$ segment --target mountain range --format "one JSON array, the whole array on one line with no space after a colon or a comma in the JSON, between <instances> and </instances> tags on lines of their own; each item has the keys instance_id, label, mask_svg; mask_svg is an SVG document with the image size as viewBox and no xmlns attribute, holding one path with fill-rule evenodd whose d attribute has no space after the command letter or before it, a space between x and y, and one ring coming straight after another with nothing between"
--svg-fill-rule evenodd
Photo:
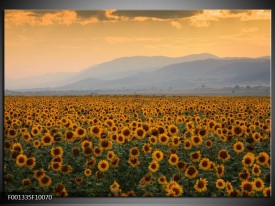
<instances>
[{"instance_id":1,"label":"mountain range","mask_svg":"<svg viewBox=\"0 0 275 206\"><path fill-rule=\"evenodd\" d=\"M178 57L153 56L151 57L144 56L124 57L120 58L100 64L89 67L77 73L54 73L14 80L9 78L5 78L5 89L18 90L51 90L49 91L57 90L61 91L76 90L144 90L167 89L185 89L201 87L203 85L209 87L218 87L238 85L270 85L270 56L255 58L232 58L220 58L214 55L206 53Z\"/></svg>"}]
</instances>

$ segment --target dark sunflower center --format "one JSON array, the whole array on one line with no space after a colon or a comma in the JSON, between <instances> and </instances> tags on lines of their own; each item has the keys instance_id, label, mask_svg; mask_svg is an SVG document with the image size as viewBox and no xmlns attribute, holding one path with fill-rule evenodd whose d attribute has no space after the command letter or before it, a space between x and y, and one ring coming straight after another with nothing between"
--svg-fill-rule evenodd
<instances>
[{"instance_id":1,"label":"dark sunflower center","mask_svg":"<svg viewBox=\"0 0 275 206\"><path fill-rule=\"evenodd\" d=\"M24 158L19 158L19 163L24 163Z\"/></svg>"},{"instance_id":2,"label":"dark sunflower center","mask_svg":"<svg viewBox=\"0 0 275 206\"><path fill-rule=\"evenodd\" d=\"M203 187L204 189L204 185L205 186L203 181L199 181L198 184L198 188L202 189Z\"/></svg>"},{"instance_id":3,"label":"dark sunflower center","mask_svg":"<svg viewBox=\"0 0 275 206\"><path fill-rule=\"evenodd\" d=\"M250 192L251 192L253 188L251 184L247 183L248 184L245 184L243 188L244 188L245 191Z\"/></svg>"},{"instance_id":4,"label":"dark sunflower center","mask_svg":"<svg viewBox=\"0 0 275 206\"><path fill-rule=\"evenodd\" d=\"M223 159L225 159L229 156L228 155L226 151L221 151L220 153L220 157Z\"/></svg>"},{"instance_id":5,"label":"dark sunflower center","mask_svg":"<svg viewBox=\"0 0 275 206\"><path fill-rule=\"evenodd\" d=\"M78 133L79 135L83 135L84 134L84 130L80 129L79 128Z\"/></svg>"},{"instance_id":6,"label":"dark sunflower center","mask_svg":"<svg viewBox=\"0 0 275 206\"><path fill-rule=\"evenodd\" d=\"M195 172L195 168L193 167L189 167L188 172L189 175L193 175Z\"/></svg>"},{"instance_id":7,"label":"dark sunflower center","mask_svg":"<svg viewBox=\"0 0 275 206\"><path fill-rule=\"evenodd\" d=\"M47 135L44 139L45 144L46 143L49 143L51 140L52 139L48 136Z\"/></svg>"},{"instance_id":8,"label":"dark sunflower center","mask_svg":"<svg viewBox=\"0 0 275 206\"><path fill-rule=\"evenodd\" d=\"M138 153L139 152L135 149L132 150L132 155L137 155Z\"/></svg>"},{"instance_id":9,"label":"dark sunflower center","mask_svg":"<svg viewBox=\"0 0 275 206\"><path fill-rule=\"evenodd\" d=\"M41 181L41 182L45 184L49 182L49 178L46 176L44 176Z\"/></svg>"},{"instance_id":10,"label":"dark sunflower center","mask_svg":"<svg viewBox=\"0 0 275 206\"><path fill-rule=\"evenodd\" d=\"M137 132L138 136L143 136L144 132L143 134L143 130L138 130Z\"/></svg>"}]
</instances>

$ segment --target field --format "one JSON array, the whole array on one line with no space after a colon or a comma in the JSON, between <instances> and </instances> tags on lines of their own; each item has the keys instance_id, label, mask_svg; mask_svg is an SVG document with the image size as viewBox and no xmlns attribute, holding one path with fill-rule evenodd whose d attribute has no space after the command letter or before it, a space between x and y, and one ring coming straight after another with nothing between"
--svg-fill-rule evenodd
<instances>
[{"instance_id":1,"label":"field","mask_svg":"<svg viewBox=\"0 0 275 206\"><path fill-rule=\"evenodd\" d=\"M142 96L86 96L42 97L26 97L6 96L4 102L4 191L31 194L52 194L56 196L155 196L160 197L173 196L196 197L200 196L205 197L244 196L269 197L271 192L270 181L271 101L270 97L164 97Z\"/></svg>"}]
</instances>

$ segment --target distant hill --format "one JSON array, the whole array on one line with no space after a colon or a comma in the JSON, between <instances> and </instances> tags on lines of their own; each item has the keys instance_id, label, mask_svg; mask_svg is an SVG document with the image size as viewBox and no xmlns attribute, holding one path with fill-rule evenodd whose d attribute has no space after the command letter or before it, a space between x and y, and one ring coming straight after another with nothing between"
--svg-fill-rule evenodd
<instances>
[{"instance_id":1,"label":"distant hill","mask_svg":"<svg viewBox=\"0 0 275 206\"><path fill-rule=\"evenodd\" d=\"M164 66L171 64L198 60L212 58L219 58L216 56L211 54L205 53L200 54L194 54L181 57L176 57L154 56L150 57L144 56L124 57L93 66L87 68L79 72L75 73L66 73L62 72L56 73L51 73L43 75L19 79L15 79L5 78L5 89L26 89L48 87L57 87L68 84L76 82L90 77L91 78L107 80L112 80L130 76L136 74L140 72L147 72L156 70Z\"/></svg>"},{"instance_id":2,"label":"distant hill","mask_svg":"<svg viewBox=\"0 0 275 206\"><path fill-rule=\"evenodd\" d=\"M63 75L63 80L60 76L52 74L48 76L53 76L51 83L46 83L41 80L40 84L35 84L31 87L18 87L23 91L58 91L81 90L95 91L96 90L142 90L183 89L197 88L203 85L210 88L223 87L231 87L237 85L251 86L256 85L270 85L270 57L252 58L231 58L218 58L217 56L209 54L198 54L174 58L157 56L153 57L144 57L140 56L119 58L108 62L91 67L74 74L70 73Z\"/></svg>"},{"instance_id":3,"label":"distant hill","mask_svg":"<svg viewBox=\"0 0 275 206\"><path fill-rule=\"evenodd\" d=\"M255 59L244 59L208 59L169 65L150 72L143 72L124 78L113 80L102 80L91 78L87 78L71 84L56 88L58 90L76 90L115 89L143 89L147 90L151 88L166 89L172 87L172 88L183 89L200 87L202 85L206 85L210 87L242 85L253 85L257 84L270 85L270 60L261 58Z\"/></svg>"}]
</instances>

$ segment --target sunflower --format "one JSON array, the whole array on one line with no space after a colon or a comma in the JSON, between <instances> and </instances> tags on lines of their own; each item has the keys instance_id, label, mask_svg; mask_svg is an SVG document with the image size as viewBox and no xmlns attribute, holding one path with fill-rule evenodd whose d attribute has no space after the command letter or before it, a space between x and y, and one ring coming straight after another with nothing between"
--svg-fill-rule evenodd
<instances>
[{"instance_id":1,"label":"sunflower","mask_svg":"<svg viewBox=\"0 0 275 206\"><path fill-rule=\"evenodd\" d=\"M17 133L14 129L10 129L9 131L8 129L8 133L7 136L11 138L13 138L17 137Z\"/></svg>"},{"instance_id":2,"label":"sunflower","mask_svg":"<svg viewBox=\"0 0 275 206\"><path fill-rule=\"evenodd\" d=\"M258 165L264 166L268 164L269 156L266 152L260 152L258 156L256 157L256 161Z\"/></svg>"},{"instance_id":3,"label":"sunflower","mask_svg":"<svg viewBox=\"0 0 275 206\"><path fill-rule=\"evenodd\" d=\"M168 128L168 133L172 136L173 136L178 134L178 130L177 126L173 125L169 125Z\"/></svg>"},{"instance_id":4,"label":"sunflower","mask_svg":"<svg viewBox=\"0 0 275 206\"><path fill-rule=\"evenodd\" d=\"M150 144L154 144L153 145L157 144L158 140L156 136L150 136L149 138Z\"/></svg>"},{"instance_id":5,"label":"sunflower","mask_svg":"<svg viewBox=\"0 0 275 206\"><path fill-rule=\"evenodd\" d=\"M100 137L101 129L98 125L95 125L91 127L90 128L89 130L92 135L96 137Z\"/></svg>"},{"instance_id":6,"label":"sunflower","mask_svg":"<svg viewBox=\"0 0 275 206\"><path fill-rule=\"evenodd\" d=\"M163 175L158 178L158 183L163 185L167 184L167 178Z\"/></svg>"},{"instance_id":7,"label":"sunflower","mask_svg":"<svg viewBox=\"0 0 275 206\"><path fill-rule=\"evenodd\" d=\"M51 161L51 167L53 171L57 171L56 172L61 170L61 164L62 163L58 162Z\"/></svg>"},{"instance_id":8,"label":"sunflower","mask_svg":"<svg viewBox=\"0 0 275 206\"><path fill-rule=\"evenodd\" d=\"M23 149L20 143L15 143L13 144L11 149L14 151L17 151L19 153L23 153Z\"/></svg>"},{"instance_id":9,"label":"sunflower","mask_svg":"<svg viewBox=\"0 0 275 206\"><path fill-rule=\"evenodd\" d=\"M202 137L203 139L206 135L207 137L208 131L207 129L206 126L203 126L203 127L199 129L198 135Z\"/></svg>"},{"instance_id":10,"label":"sunflower","mask_svg":"<svg viewBox=\"0 0 275 206\"><path fill-rule=\"evenodd\" d=\"M149 131L152 136L158 137L159 136L159 132L157 128L153 127L149 129L151 130Z\"/></svg>"},{"instance_id":11,"label":"sunflower","mask_svg":"<svg viewBox=\"0 0 275 206\"><path fill-rule=\"evenodd\" d=\"M242 160L242 165L245 167L251 167L254 163L255 157L253 153L249 152L245 154Z\"/></svg>"},{"instance_id":12,"label":"sunflower","mask_svg":"<svg viewBox=\"0 0 275 206\"><path fill-rule=\"evenodd\" d=\"M260 178L256 178L255 180L254 178L254 183L255 189L254 187L255 191L262 191L264 188L264 183L262 179Z\"/></svg>"},{"instance_id":13,"label":"sunflower","mask_svg":"<svg viewBox=\"0 0 275 206\"><path fill-rule=\"evenodd\" d=\"M114 135L113 133L110 137L113 142L117 142L117 141L118 136L116 132Z\"/></svg>"},{"instance_id":14,"label":"sunflower","mask_svg":"<svg viewBox=\"0 0 275 206\"><path fill-rule=\"evenodd\" d=\"M152 150L152 148L150 144L149 143L145 143L142 147L142 152L143 150L144 154L150 154Z\"/></svg>"},{"instance_id":15,"label":"sunflower","mask_svg":"<svg viewBox=\"0 0 275 206\"><path fill-rule=\"evenodd\" d=\"M190 159L194 162L196 162L200 160L201 158L201 152L199 151L195 152L192 152L190 155Z\"/></svg>"},{"instance_id":16,"label":"sunflower","mask_svg":"<svg viewBox=\"0 0 275 206\"><path fill-rule=\"evenodd\" d=\"M119 167L120 159L119 157L115 157L115 158L111 160L110 165L111 168L115 168Z\"/></svg>"},{"instance_id":17,"label":"sunflower","mask_svg":"<svg viewBox=\"0 0 275 206\"><path fill-rule=\"evenodd\" d=\"M232 130L233 134L239 137L243 135L244 134L244 130L243 127L242 127L238 125L237 125L233 127Z\"/></svg>"},{"instance_id":18,"label":"sunflower","mask_svg":"<svg viewBox=\"0 0 275 206\"><path fill-rule=\"evenodd\" d=\"M137 159L139 158L131 157L128 159L128 163L133 167L137 167L140 163L141 162Z\"/></svg>"},{"instance_id":19,"label":"sunflower","mask_svg":"<svg viewBox=\"0 0 275 206\"><path fill-rule=\"evenodd\" d=\"M221 149L218 154L218 159L219 159L224 162L230 159L230 156L227 150L225 149Z\"/></svg>"},{"instance_id":20,"label":"sunflower","mask_svg":"<svg viewBox=\"0 0 275 206\"><path fill-rule=\"evenodd\" d=\"M172 185L169 191L169 192L172 191L173 191L173 196L176 196L177 197L182 195L184 191L183 190L182 186L178 185L180 184L175 184L173 185Z\"/></svg>"},{"instance_id":21,"label":"sunflower","mask_svg":"<svg viewBox=\"0 0 275 206\"><path fill-rule=\"evenodd\" d=\"M34 178L37 179L42 178L46 173L44 169L39 169L41 170L35 170L34 173Z\"/></svg>"},{"instance_id":22,"label":"sunflower","mask_svg":"<svg viewBox=\"0 0 275 206\"><path fill-rule=\"evenodd\" d=\"M57 157L52 157L54 158L50 161L55 162L60 162L62 165L63 161L63 158L60 156L55 156Z\"/></svg>"},{"instance_id":23,"label":"sunflower","mask_svg":"<svg viewBox=\"0 0 275 206\"><path fill-rule=\"evenodd\" d=\"M100 146L102 149L103 150L107 150L112 148L112 142L107 140L108 139L101 139L100 142Z\"/></svg>"},{"instance_id":24,"label":"sunflower","mask_svg":"<svg viewBox=\"0 0 275 206\"><path fill-rule=\"evenodd\" d=\"M32 138L30 134L28 133L23 133L22 135L24 139L24 141L28 142L28 141L32 140Z\"/></svg>"},{"instance_id":25,"label":"sunflower","mask_svg":"<svg viewBox=\"0 0 275 206\"><path fill-rule=\"evenodd\" d=\"M149 164L148 169L152 172L157 172L159 168L159 163L157 161L153 161Z\"/></svg>"},{"instance_id":26,"label":"sunflower","mask_svg":"<svg viewBox=\"0 0 275 206\"><path fill-rule=\"evenodd\" d=\"M196 180L196 185L195 183L194 189L198 192L203 192L207 190L208 181L204 178L199 178L201 179Z\"/></svg>"},{"instance_id":27,"label":"sunflower","mask_svg":"<svg viewBox=\"0 0 275 206\"><path fill-rule=\"evenodd\" d=\"M213 141L211 140L207 140L205 143L207 149L211 149L213 145Z\"/></svg>"},{"instance_id":28,"label":"sunflower","mask_svg":"<svg viewBox=\"0 0 275 206\"><path fill-rule=\"evenodd\" d=\"M208 158L204 158L200 161L199 166L201 169L206 171L210 169L211 163L210 165L211 162Z\"/></svg>"},{"instance_id":29,"label":"sunflower","mask_svg":"<svg viewBox=\"0 0 275 206\"><path fill-rule=\"evenodd\" d=\"M253 138L255 142L259 142L263 139L262 135L258 132L254 132L252 135L252 139Z\"/></svg>"},{"instance_id":30,"label":"sunflower","mask_svg":"<svg viewBox=\"0 0 275 206\"><path fill-rule=\"evenodd\" d=\"M225 184L226 191L229 196L234 190L233 186L232 186L231 182L227 181Z\"/></svg>"},{"instance_id":31,"label":"sunflower","mask_svg":"<svg viewBox=\"0 0 275 206\"><path fill-rule=\"evenodd\" d=\"M55 185L54 189L54 193L58 193L58 194L65 190L65 186L61 183L59 183Z\"/></svg>"},{"instance_id":32,"label":"sunflower","mask_svg":"<svg viewBox=\"0 0 275 206\"><path fill-rule=\"evenodd\" d=\"M67 131L65 134L65 140L68 142L73 142L76 138L76 133L71 131Z\"/></svg>"},{"instance_id":33,"label":"sunflower","mask_svg":"<svg viewBox=\"0 0 275 206\"><path fill-rule=\"evenodd\" d=\"M64 165L61 167L61 171L63 174L67 174L72 172L72 167L69 165Z\"/></svg>"},{"instance_id":34,"label":"sunflower","mask_svg":"<svg viewBox=\"0 0 275 206\"><path fill-rule=\"evenodd\" d=\"M147 173L144 177L144 180L145 184L149 185L150 184L151 184L153 177L151 173Z\"/></svg>"},{"instance_id":35,"label":"sunflower","mask_svg":"<svg viewBox=\"0 0 275 206\"><path fill-rule=\"evenodd\" d=\"M197 147L201 145L203 140L202 141L202 137L200 136L193 136L191 137L192 145L193 145Z\"/></svg>"},{"instance_id":36,"label":"sunflower","mask_svg":"<svg viewBox=\"0 0 275 206\"><path fill-rule=\"evenodd\" d=\"M106 172L109 168L109 162L105 160L100 160L98 164L98 169L102 172Z\"/></svg>"},{"instance_id":37,"label":"sunflower","mask_svg":"<svg viewBox=\"0 0 275 206\"><path fill-rule=\"evenodd\" d=\"M33 127L31 131L32 136L37 136L41 134L41 130L37 127Z\"/></svg>"},{"instance_id":38,"label":"sunflower","mask_svg":"<svg viewBox=\"0 0 275 206\"><path fill-rule=\"evenodd\" d=\"M176 166L178 164L179 158L177 154L171 154L168 161L170 165Z\"/></svg>"},{"instance_id":39,"label":"sunflower","mask_svg":"<svg viewBox=\"0 0 275 206\"><path fill-rule=\"evenodd\" d=\"M21 154L19 154L16 158L16 164L20 167L25 166L27 161L27 157L25 155Z\"/></svg>"},{"instance_id":40,"label":"sunflower","mask_svg":"<svg viewBox=\"0 0 275 206\"><path fill-rule=\"evenodd\" d=\"M194 122L191 122L191 121L187 123L186 126L187 131L192 131L193 130L195 126L194 127Z\"/></svg>"},{"instance_id":41,"label":"sunflower","mask_svg":"<svg viewBox=\"0 0 275 206\"><path fill-rule=\"evenodd\" d=\"M85 148L94 146L91 144L93 143L87 140L85 140L81 142L81 146L82 150L85 150Z\"/></svg>"},{"instance_id":42,"label":"sunflower","mask_svg":"<svg viewBox=\"0 0 275 206\"><path fill-rule=\"evenodd\" d=\"M220 189L224 189L225 187L225 181L222 179L217 179L216 184L216 188Z\"/></svg>"},{"instance_id":43,"label":"sunflower","mask_svg":"<svg viewBox=\"0 0 275 206\"><path fill-rule=\"evenodd\" d=\"M10 141L6 140L4 143L4 149L9 150L10 150L12 145Z\"/></svg>"},{"instance_id":44,"label":"sunflower","mask_svg":"<svg viewBox=\"0 0 275 206\"><path fill-rule=\"evenodd\" d=\"M109 188L111 192L112 196L120 196L121 190L120 191L120 186L115 180L113 184L109 186Z\"/></svg>"},{"instance_id":45,"label":"sunflower","mask_svg":"<svg viewBox=\"0 0 275 206\"><path fill-rule=\"evenodd\" d=\"M271 187L269 186L270 187L266 187L263 189L263 193L264 197L270 197L271 195Z\"/></svg>"},{"instance_id":46,"label":"sunflower","mask_svg":"<svg viewBox=\"0 0 275 206\"><path fill-rule=\"evenodd\" d=\"M27 187L31 185L32 181L30 179L26 178L27 179L23 179L21 182L22 186Z\"/></svg>"},{"instance_id":47,"label":"sunflower","mask_svg":"<svg viewBox=\"0 0 275 206\"><path fill-rule=\"evenodd\" d=\"M153 160L158 161L158 162L162 160L164 156L163 152L162 151L157 149L157 150L154 151L152 155Z\"/></svg>"},{"instance_id":48,"label":"sunflower","mask_svg":"<svg viewBox=\"0 0 275 206\"><path fill-rule=\"evenodd\" d=\"M44 175L44 176L38 179L39 185L43 187L47 187L51 185L52 181L50 177L46 175Z\"/></svg>"},{"instance_id":49,"label":"sunflower","mask_svg":"<svg viewBox=\"0 0 275 206\"><path fill-rule=\"evenodd\" d=\"M92 154L94 150L90 147L86 147L83 152L85 157L87 157L91 155L92 155Z\"/></svg>"},{"instance_id":50,"label":"sunflower","mask_svg":"<svg viewBox=\"0 0 275 206\"><path fill-rule=\"evenodd\" d=\"M187 138L184 142L184 149L187 150L191 149L192 147L192 141L188 139Z\"/></svg>"},{"instance_id":51,"label":"sunflower","mask_svg":"<svg viewBox=\"0 0 275 206\"><path fill-rule=\"evenodd\" d=\"M241 187L243 192L249 195L251 195L254 191L255 187L254 182L251 182L247 180L243 181L242 180Z\"/></svg>"},{"instance_id":52,"label":"sunflower","mask_svg":"<svg viewBox=\"0 0 275 206\"><path fill-rule=\"evenodd\" d=\"M95 147L93 151L96 157L97 156L98 157L102 155L102 148L98 147Z\"/></svg>"},{"instance_id":53,"label":"sunflower","mask_svg":"<svg viewBox=\"0 0 275 206\"><path fill-rule=\"evenodd\" d=\"M187 164L183 161L179 161L177 165L177 169L181 171L185 171Z\"/></svg>"},{"instance_id":54,"label":"sunflower","mask_svg":"<svg viewBox=\"0 0 275 206\"><path fill-rule=\"evenodd\" d=\"M111 128L112 127L114 126L114 121L110 119L108 119L105 121L105 125Z\"/></svg>"},{"instance_id":55,"label":"sunflower","mask_svg":"<svg viewBox=\"0 0 275 206\"><path fill-rule=\"evenodd\" d=\"M233 146L233 148L236 153L240 153L244 151L244 144L243 143L238 141L239 142L236 142Z\"/></svg>"},{"instance_id":56,"label":"sunflower","mask_svg":"<svg viewBox=\"0 0 275 206\"><path fill-rule=\"evenodd\" d=\"M97 158L93 157L91 159L86 162L86 167L92 167L96 165L96 159Z\"/></svg>"},{"instance_id":57,"label":"sunflower","mask_svg":"<svg viewBox=\"0 0 275 206\"><path fill-rule=\"evenodd\" d=\"M135 136L140 140L141 140L145 137L146 133L145 130L141 127L140 127L136 129L135 132Z\"/></svg>"},{"instance_id":58,"label":"sunflower","mask_svg":"<svg viewBox=\"0 0 275 206\"><path fill-rule=\"evenodd\" d=\"M45 146L49 146L52 145L52 144L54 140L54 138L48 133L44 135L41 140L43 145Z\"/></svg>"},{"instance_id":59,"label":"sunflower","mask_svg":"<svg viewBox=\"0 0 275 206\"><path fill-rule=\"evenodd\" d=\"M75 177L75 183L78 185L80 185L83 181L84 180L83 177Z\"/></svg>"},{"instance_id":60,"label":"sunflower","mask_svg":"<svg viewBox=\"0 0 275 206\"><path fill-rule=\"evenodd\" d=\"M85 169L84 171L84 175L88 177L89 176L91 176L92 172L90 169Z\"/></svg>"},{"instance_id":61,"label":"sunflower","mask_svg":"<svg viewBox=\"0 0 275 206\"><path fill-rule=\"evenodd\" d=\"M169 138L166 134L163 134L159 135L158 139L159 143L163 145L167 145L168 141L169 143Z\"/></svg>"},{"instance_id":62,"label":"sunflower","mask_svg":"<svg viewBox=\"0 0 275 206\"><path fill-rule=\"evenodd\" d=\"M108 151L107 156L107 158L109 161L115 158L116 156L116 154L112 151Z\"/></svg>"},{"instance_id":63,"label":"sunflower","mask_svg":"<svg viewBox=\"0 0 275 206\"><path fill-rule=\"evenodd\" d=\"M31 169L33 169L35 167L36 163L36 158L34 157L30 157L32 158L28 158L26 162L26 166L30 168Z\"/></svg>"},{"instance_id":64,"label":"sunflower","mask_svg":"<svg viewBox=\"0 0 275 206\"><path fill-rule=\"evenodd\" d=\"M242 171L238 174L239 178L241 181L248 180L250 177L250 173L248 169L244 167Z\"/></svg>"},{"instance_id":65,"label":"sunflower","mask_svg":"<svg viewBox=\"0 0 275 206\"><path fill-rule=\"evenodd\" d=\"M259 165L255 164L254 164L251 171L253 172L251 173L255 176L259 176L261 174L261 170Z\"/></svg>"},{"instance_id":66,"label":"sunflower","mask_svg":"<svg viewBox=\"0 0 275 206\"><path fill-rule=\"evenodd\" d=\"M219 178L223 176L225 170L224 165L217 165L215 169L216 169L216 174Z\"/></svg>"},{"instance_id":67,"label":"sunflower","mask_svg":"<svg viewBox=\"0 0 275 206\"><path fill-rule=\"evenodd\" d=\"M172 146L177 147L181 145L180 137L176 136L174 136L171 138L172 142Z\"/></svg>"},{"instance_id":68,"label":"sunflower","mask_svg":"<svg viewBox=\"0 0 275 206\"><path fill-rule=\"evenodd\" d=\"M58 156L63 156L63 151L62 147L59 146L55 148L51 148L51 154L53 157Z\"/></svg>"},{"instance_id":69,"label":"sunflower","mask_svg":"<svg viewBox=\"0 0 275 206\"><path fill-rule=\"evenodd\" d=\"M191 179L195 178L198 174L199 173L197 169L193 166L189 166L185 171L185 176L190 179Z\"/></svg>"},{"instance_id":70,"label":"sunflower","mask_svg":"<svg viewBox=\"0 0 275 206\"><path fill-rule=\"evenodd\" d=\"M125 142L125 137L121 134L119 134L117 138L117 142L120 144L126 143Z\"/></svg>"},{"instance_id":71,"label":"sunflower","mask_svg":"<svg viewBox=\"0 0 275 206\"><path fill-rule=\"evenodd\" d=\"M131 136L131 132L128 127L123 127L121 131L121 134L126 138L130 136Z\"/></svg>"},{"instance_id":72,"label":"sunflower","mask_svg":"<svg viewBox=\"0 0 275 206\"><path fill-rule=\"evenodd\" d=\"M135 157L133 158L137 158L140 154L140 152L138 148L138 147L133 147L132 149L131 147L129 154L130 154L130 158Z\"/></svg>"}]
</instances>

